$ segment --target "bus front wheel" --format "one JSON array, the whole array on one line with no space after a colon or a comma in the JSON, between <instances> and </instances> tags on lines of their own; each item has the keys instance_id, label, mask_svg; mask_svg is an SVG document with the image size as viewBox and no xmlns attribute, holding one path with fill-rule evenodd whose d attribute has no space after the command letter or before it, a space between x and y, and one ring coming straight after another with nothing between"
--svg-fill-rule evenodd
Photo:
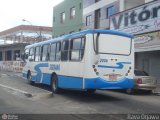
<instances>
[{"instance_id":1,"label":"bus front wheel","mask_svg":"<svg viewBox=\"0 0 160 120\"><path fill-rule=\"evenodd\" d=\"M53 76L52 74L51 83L51 89L53 93L59 93L60 89L58 87L58 79L56 74L54 74Z\"/></svg>"},{"instance_id":2,"label":"bus front wheel","mask_svg":"<svg viewBox=\"0 0 160 120\"><path fill-rule=\"evenodd\" d=\"M34 82L32 80L31 72L28 72L27 78L28 80L28 84L34 84Z\"/></svg>"}]
</instances>

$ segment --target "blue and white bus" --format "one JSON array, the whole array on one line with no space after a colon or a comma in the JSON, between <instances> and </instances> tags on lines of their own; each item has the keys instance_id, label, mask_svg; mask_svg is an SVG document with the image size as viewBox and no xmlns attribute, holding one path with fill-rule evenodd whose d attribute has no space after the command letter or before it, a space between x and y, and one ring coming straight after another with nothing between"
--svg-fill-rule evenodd
<instances>
[{"instance_id":1,"label":"blue and white bus","mask_svg":"<svg viewBox=\"0 0 160 120\"><path fill-rule=\"evenodd\" d=\"M115 31L107 30L102 30L96 29L98 30L86 30L66 35L53 39L46 41L41 42L26 46L25 51L25 65L23 69L23 77L27 79L29 83L33 83L33 82L45 84L50 85L52 90L56 93L63 89L76 89L85 90L89 92L93 92L97 89L128 89L133 87L134 63L134 45L132 40L133 36L125 33Z\"/></svg>"}]
</instances>

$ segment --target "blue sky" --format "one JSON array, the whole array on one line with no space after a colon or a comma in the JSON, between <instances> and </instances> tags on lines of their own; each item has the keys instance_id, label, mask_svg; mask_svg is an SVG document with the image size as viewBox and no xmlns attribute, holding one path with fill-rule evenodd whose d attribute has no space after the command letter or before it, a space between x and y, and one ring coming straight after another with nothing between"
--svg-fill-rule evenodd
<instances>
[{"instance_id":1,"label":"blue sky","mask_svg":"<svg viewBox=\"0 0 160 120\"><path fill-rule=\"evenodd\" d=\"M20 25L26 25L30 24L21 20L24 19L25 19L31 22L33 24L31 25L49 26L51 27L52 26L53 12L53 7L63 1L64 0L0 0L0 32L7 29Z\"/></svg>"}]
</instances>

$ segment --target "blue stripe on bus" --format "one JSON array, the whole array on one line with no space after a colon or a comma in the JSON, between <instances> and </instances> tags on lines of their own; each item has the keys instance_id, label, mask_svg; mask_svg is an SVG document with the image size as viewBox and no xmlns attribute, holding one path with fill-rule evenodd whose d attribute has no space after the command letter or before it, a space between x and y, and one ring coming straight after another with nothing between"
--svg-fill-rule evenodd
<instances>
[{"instance_id":1,"label":"blue stripe on bus","mask_svg":"<svg viewBox=\"0 0 160 120\"><path fill-rule=\"evenodd\" d=\"M120 62L116 63L118 65L116 66L108 66L102 65L98 65L98 67L103 68L108 68L121 69L124 67L124 64L131 64L131 62Z\"/></svg>"},{"instance_id":2,"label":"blue stripe on bus","mask_svg":"<svg viewBox=\"0 0 160 120\"><path fill-rule=\"evenodd\" d=\"M115 81L113 82L107 81L101 78L85 78L84 83L84 89L122 89L133 88L134 83L132 79L125 78L119 81ZM60 88L64 88L79 89L83 89L83 78L82 78L67 76L58 75L58 87ZM42 83L45 84L50 85L51 82L50 81L51 75L49 74L43 74L43 78ZM32 76L32 80L35 81L36 77ZM24 74L22 75L25 77L28 75Z\"/></svg>"},{"instance_id":3,"label":"blue stripe on bus","mask_svg":"<svg viewBox=\"0 0 160 120\"><path fill-rule=\"evenodd\" d=\"M40 68L44 67L48 67L50 65L47 63L39 63L41 64L37 64L34 68L37 73L38 74L32 77L37 77L35 78L36 82L40 82L42 75L42 73ZM33 78L33 80L34 80L34 79Z\"/></svg>"},{"instance_id":4,"label":"blue stripe on bus","mask_svg":"<svg viewBox=\"0 0 160 120\"><path fill-rule=\"evenodd\" d=\"M131 79L125 78L119 81L116 81L112 82L104 80L100 78L93 78L89 79L85 79L85 88L88 89L122 89L133 88L134 83L133 80L134 79Z\"/></svg>"},{"instance_id":5,"label":"blue stripe on bus","mask_svg":"<svg viewBox=\"0 0 160 120\"><path fill-rule=\"evenodd\" d=\"M51 81L51 74L49 74L43 73L42 83L48 85L50 85Z\"/></svg>"},{"instance_id":6,"label":"blue stripe on bus","mask_svg":"<svg viewBox=\"0 0 160 120\"><path fill-rule=\"evenodd\" d=\"M64 76L58 75L58 87L61 88L67 88L82 89L83 87L83 78L73 77L68 76Z\"/></svg>"}]
</instances>

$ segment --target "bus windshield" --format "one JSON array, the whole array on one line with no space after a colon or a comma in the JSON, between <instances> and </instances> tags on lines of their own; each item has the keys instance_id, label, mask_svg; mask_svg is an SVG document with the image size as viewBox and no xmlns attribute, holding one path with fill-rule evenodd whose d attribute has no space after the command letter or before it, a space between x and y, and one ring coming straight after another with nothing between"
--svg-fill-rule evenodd
<instances>
[{"instance_id":1,"label":"bus windshield","mask_svg":"<svg viewBox=\"0 0 160 120\"><path fill-rule=\"evenodd\" d=\"M96 38L96 43L97 43L96 47L99 54L111 54L126 55L130 55L131 51L131 38L117 35L107 34L98 34Z\"/></svg>"}]
</instances>

